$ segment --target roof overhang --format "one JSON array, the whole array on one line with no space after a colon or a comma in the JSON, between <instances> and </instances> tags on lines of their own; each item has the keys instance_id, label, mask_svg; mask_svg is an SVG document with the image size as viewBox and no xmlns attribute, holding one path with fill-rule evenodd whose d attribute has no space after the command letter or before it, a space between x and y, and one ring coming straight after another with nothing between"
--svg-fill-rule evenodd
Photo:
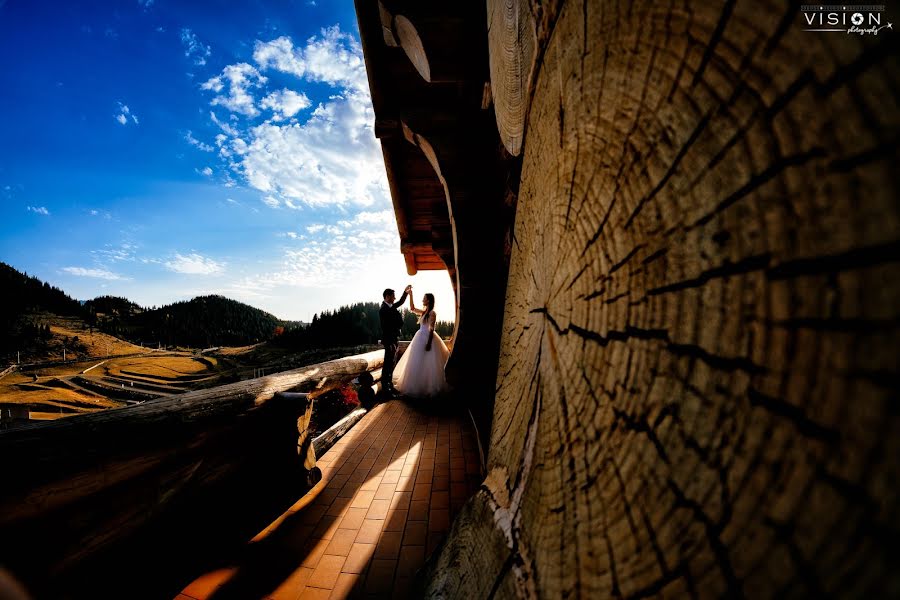
<instances>
[{"instance_id":1,"label":"roof overhang","mask_svg":"<svg viewBox=\"0 0 900 600\"><path fill-rule=\"evenodd\" d=\"M485 48L479 43L470 44L470 49L459 55L459 39L465 39L469 28L484 27L483 7L470 2L450 3L356 0L357 15L375 116L374 131L381 142L387 176L400 238L400 247L410 276L421 270L455 270L453 231L446 189L427 156L411 137L410 126L418 133L458 127L465 111L480 111L484 104L486 73L484 69ZM470 39L481 40L482 36L474 28Z\"/></svg>"}]
</instances>

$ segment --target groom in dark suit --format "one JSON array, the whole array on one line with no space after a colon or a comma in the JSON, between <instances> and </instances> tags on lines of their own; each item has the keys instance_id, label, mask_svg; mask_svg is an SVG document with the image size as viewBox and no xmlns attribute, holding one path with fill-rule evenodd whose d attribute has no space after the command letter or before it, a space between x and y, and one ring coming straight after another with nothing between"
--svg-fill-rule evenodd
<instances>
[{"instance_id":1,"label":"groom in dark suit","mask_svg":"<svg viewBox=\"0 0 900 600\"><path fill-rule=\"evenodd\" d=\"M387 396L397 393L393 386L392 378L398 349L398 343L403 320L397 308L402 306L411 290L411 286L407 285L399 301L395 301L395 291L389 288L384 290L383 295L384 301L381 306L379 314L382 333L382 342L385 350L382 373L382 389Z\"/></svg>"}]
</instances>

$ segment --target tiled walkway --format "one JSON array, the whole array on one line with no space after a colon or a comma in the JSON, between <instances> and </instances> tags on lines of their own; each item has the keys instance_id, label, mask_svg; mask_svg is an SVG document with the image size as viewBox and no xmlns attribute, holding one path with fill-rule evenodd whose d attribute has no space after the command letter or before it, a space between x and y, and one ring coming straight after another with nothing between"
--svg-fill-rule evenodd
<instances>
[{"instance_id":1,"label":"tiled walkway","mask_svg":"<svg viewBox=\"0 0 900 600\"><path fill-rule=\"evenodd\" d=\"M252 540L245 555L232 566L199 576L176 599L269 598L276 600L292 600L313 598L378 597L405 598L415 573L444 537L455 514L480 483L478 451L470 422L460 416L429 416L397 400L376 407L318 461L324 480Z\"/></svg>"}]
</instances>

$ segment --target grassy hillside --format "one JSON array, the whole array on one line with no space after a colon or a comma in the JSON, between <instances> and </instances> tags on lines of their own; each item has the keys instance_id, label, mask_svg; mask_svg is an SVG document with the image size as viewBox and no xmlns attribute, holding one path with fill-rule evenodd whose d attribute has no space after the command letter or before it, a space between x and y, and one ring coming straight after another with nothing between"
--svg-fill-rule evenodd
<instances>
[{"instance_id":1,"label":"grassy hillside","mask_svg":"<svg viewBox=\"0 0 900 600\"><path fill-rule=\"evenodd\" d=\"M0 362L16 361L17 357L26 362L62 359L64 348L67 359L72 355L83 357L132 352L133 348L115 350L125 340L138 345L179 347L204 347L253 344L271 339L282 322L273 315L245 304L219 296L206 296L149 310L125 298L103 296L84 302L77 301L58 289L0 262L0 283L4 292L0 298ZM104 339L97 331L108 335Z\"/></svg>"}]
</instances>

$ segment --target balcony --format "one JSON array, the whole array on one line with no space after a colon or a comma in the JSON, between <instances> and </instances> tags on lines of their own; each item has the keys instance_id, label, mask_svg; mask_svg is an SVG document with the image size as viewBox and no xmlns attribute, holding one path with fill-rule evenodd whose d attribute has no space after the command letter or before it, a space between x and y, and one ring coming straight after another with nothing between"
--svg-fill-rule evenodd
<instances>
[{"instance_id":1,"label":"balcony","mask_svg":"<svg viewBox=\"0 0 900 600\"><path fill-rule=\"evenodd\" d=\"M248 547L203 572L180 592L179 600L215 598L270 598L345 597L355 594L399 598L408 596L417 571L443 539L454 516L480 483L480 460L470 421L456 414L435 415L397 399L373 408L358 424L318 460L324 479L251 540Z\"/></svg>"},{"instance_id":2,"label":"balcony","mask_svg":"<svg viewBox=\"0 0 900 600\"><path fill-rule=\"evenodd\" d=\"M410 588L415 574L446 534L454 515L480 483L482 464L470 416L449 406L412 405L401 399L354 411L314 440L308 428L316 396L368 372L379 377L383 352L375 351L259 378L91 415L77 416L0 432L0 455L16 458L4 466L4 493L0 503L0 560L36 597L125 595L132 597L225 598L287 598L357 588L363 593L398 594Z\"/></svg>"}]
</instances>

